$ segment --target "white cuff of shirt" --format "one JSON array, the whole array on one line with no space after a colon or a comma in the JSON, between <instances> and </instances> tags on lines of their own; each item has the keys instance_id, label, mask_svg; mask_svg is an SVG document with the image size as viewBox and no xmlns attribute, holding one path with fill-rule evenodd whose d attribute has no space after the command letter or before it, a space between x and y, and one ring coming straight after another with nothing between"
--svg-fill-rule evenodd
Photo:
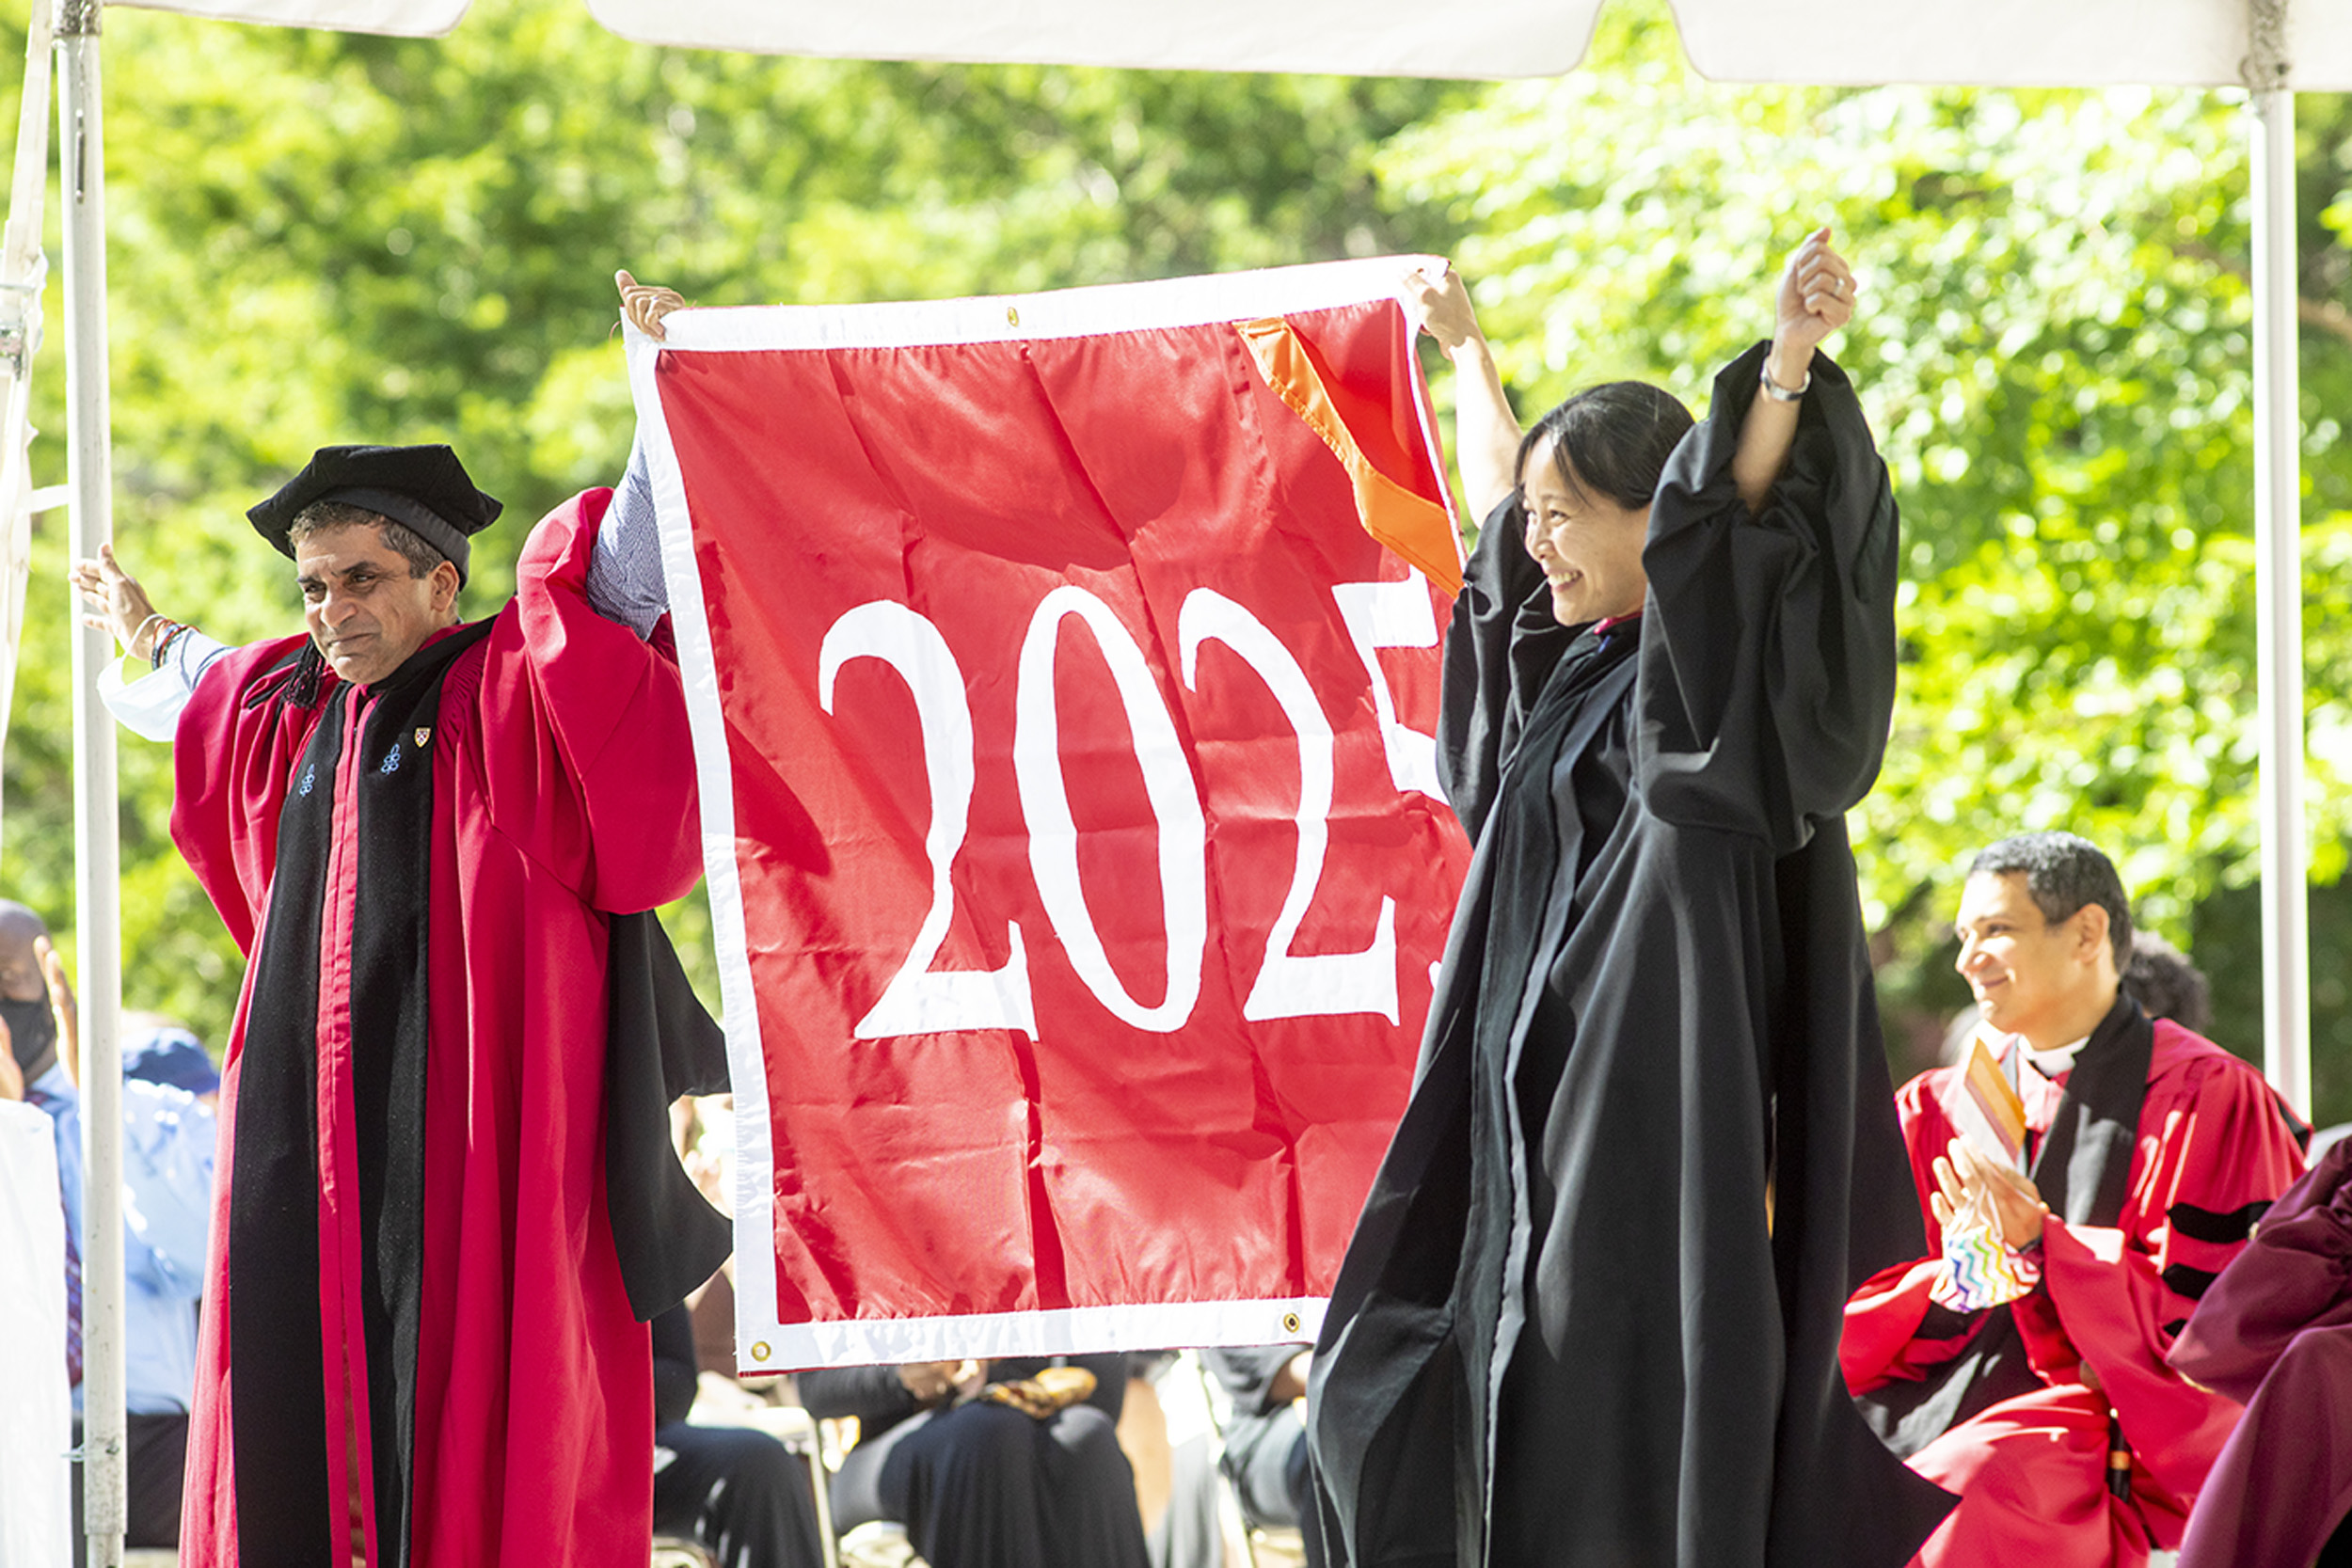
<instances>
[{"instance_id":1,"label":"white cuff of shirt","mask_svg":"<svg viewBox=\"0 0 2352 1568\"><path fill-rule=\"evenodd\" d=\"M99 676L99 696L119 722L147 739L167 742L173 740L178 721L203 673L214 660L229 651L227 646L191 627L174 639L162 667L143 672L129 655L109 665Z\"/></svg>"}]
</instances>

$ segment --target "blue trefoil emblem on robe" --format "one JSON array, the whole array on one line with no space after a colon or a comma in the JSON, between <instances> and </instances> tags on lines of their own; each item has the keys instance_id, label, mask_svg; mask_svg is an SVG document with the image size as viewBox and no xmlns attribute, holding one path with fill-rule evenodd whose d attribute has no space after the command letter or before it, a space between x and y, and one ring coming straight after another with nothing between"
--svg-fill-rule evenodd
<instances>
[{"instance_id":1,"label":"blue trefoil emblem on robe","mask_svg":"<svg viewBox=\"0 0 2352 1568\"><path fill-rule=\"evenodd\" d=\"M398 770L402 758L400 744L396 741L380 765L379 774L389 775Z\"/></svg>"},{"instance_id":2,"label":"blue trefoil emblem on robe","mask_svg":"<svg viewBox=\"0 0 2352 1568\"><path fill-rule=\"evenodd\" d=\"M311 763L306 769L299 785L298 793L307 798L312 791L315 784L316 765Z\"/></svg>"}]
</instances>

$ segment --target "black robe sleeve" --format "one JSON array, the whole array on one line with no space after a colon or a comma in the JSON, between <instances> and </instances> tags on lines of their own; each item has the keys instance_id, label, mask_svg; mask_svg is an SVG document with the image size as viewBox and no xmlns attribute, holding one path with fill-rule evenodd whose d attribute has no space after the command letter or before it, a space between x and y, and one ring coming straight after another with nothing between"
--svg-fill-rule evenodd
<instances>
[{"instance_id":1,"label":"black robe sleeve","mask_svg":"<svg viewBox=\"0 0 2352 1568\"><path fill-rule=\"evenodd\" d=\"M608 1211L627 1291L637 1319L649 1323L709 1278L733 1251L729 1219L707 1202L679 1162L672 1138L667 1107L681 1095L720 1093L729 1086L723 1033L697 999L656 913L648 911L609 917L609 1027L606 1069L606 1158Z\"/></svg>"},{"instance_id":2,"label":"black robe sleeve","mask_svg":"<svg viewBox=\"0 0 2352 1568\"><path fill-rule=\"evenodd\" d=\"M1893 605L1899 545L1898 514L1860 405L1845 374L1824 356L1817 356L1790 458L1759 515L1751 515L1738 495L1730 468L1745 412L1756 395L1765 345L1757 345L1718 374L1710 415L1677 449L1661 480L1644 560L1650 586L1642 646L1639 763L1649 810L1677 825L1723 829L1762 838L1784 856L1804 846L1818 821L1841 815L1866 795L1879 770L1890 723L1897 678Z\"/></svg>"},{"instance_id":3,"label":"black robe sleeve","mask_svg":"<svg viewBox=\"0 0 2352 1568\"><path fill-rule=\"evenodd\" d=\"M870 1436L917 1413L924 1406L899 1378L896 1365L805 1370L795 1375L795 1386L804 1407L816 1418L822 1419L853 1417L861 1421L862 1436Z\"/></svg>"},{"instance_id":4,"label":"black robe sleeve","mask_svg":"<svg viewBox=\"0 0 2352 1568\"><path fill-rule=\"evenodd\" d=\"M1293 1343L1243 1349L1204 1349L1199 1352L1201 1361L1226 1389L1235 1418L1266 1414L1272 1407L1272 1391L1282 1370L1307 1347Z\"/></svg>"}]
</instances>

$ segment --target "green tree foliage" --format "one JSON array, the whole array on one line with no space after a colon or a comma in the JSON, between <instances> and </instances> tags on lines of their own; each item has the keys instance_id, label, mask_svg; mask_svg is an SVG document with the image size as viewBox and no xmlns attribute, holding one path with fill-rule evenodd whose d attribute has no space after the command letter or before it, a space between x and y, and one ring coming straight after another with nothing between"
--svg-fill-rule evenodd
<instances>
[{"instance_id":1,"label":"green tree foliage","mask_svg":"<svg viewBox=\"0 0 2352 1568\"><path fill-rule=\"evenodd\" d=\"M1769 328L1769 278L1804 232L1829 222L1864 274L1860 317L1830 349L1857 379L1906 517L1902 689L1885 771L1853 825L1891 1009L1931 1043L1942 1013L1963 1003L1947 934L1961 865L1976 847L2011 832L2066 826L2112 847L2150 922L2185 942L2199 901L2255 874L2249 301L2246 281L2249 122L2238 94L2175 91L2028 92L1723 88L1690 72L1661 7L1613 12L1584 70L1558 81L1512 85L1401 135L1382 153L1382 177L1406 204L1438 206L1466 231L1457 253L1527 416L1589 380L1639 374L1703 403L1714 366ZM2306 334L2308 624L2313 836L2322 878L2341 874L2352 816L2351 640L2352 464L2332 417L2352 386L2352 355L2340 333ZM2306 280L2317 320L2347 298L2351 126L2341 101L2305 99ZM2233 1042L2258 1051L2260 1015L2225 989ZM2352 1115L2352 1077L2331 1070L2321 1082L2323 1115Z\"/></svg>"},{"instance_id":2,"label":"green tree foliage","mask_svg":"<svg viewBox=\"0 0 2352 1568\"><path fill-rule=\"evenodd\" d=\"M1014 292L1372 253L1427 242L1419 215L1380 197L1373 153L1398 128L1471 96L1450 84L784 60L638 47L603 31L578 0L482 0L449 40L408 41L241 26L110 8L103 40L118 537L122 557L169 611L231 641L296 629L300 611L284 562L258 545L241 514L326 442L450 440L509 515L477 547L470 611L485 612L507 593L525 524L570 492L620 473L632 422L617 341L612 272L621 265L707 304L843 301ZM167 840L170 752L122 734L125 1002L182 1014L217 1046L225 1039L242 962ZM71 935L72 912L63 518L42 518L24 668L6 755L6 886ZM62 432L62 360L55 343L40 360L42 428ZM669 913L699 977L708 981L707 916L697 905ZM62 441L36 447L40 483L62 481ZM20 58L21 29L0 39Z\"/></svg>"}]
</instances>

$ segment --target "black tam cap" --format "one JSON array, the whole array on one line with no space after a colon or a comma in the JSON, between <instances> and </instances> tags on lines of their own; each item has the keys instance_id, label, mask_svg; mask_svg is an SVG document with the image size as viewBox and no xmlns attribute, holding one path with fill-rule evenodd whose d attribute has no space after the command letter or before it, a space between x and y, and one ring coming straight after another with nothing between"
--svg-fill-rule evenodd
<instances>
[{"instance_id":1,"label":"black tam cap","mask_svg":"<svg viewBox=\"0 0 2352 1568\"><path fill-rule=\"evenodd\" d=\"M319 449L304 469L268 499L249 509L247 515L260 534L291 559L294 552L289 532L298 514L313 503L333 500L373 512L408 527L445 556L457 569L461 586L467 578L470 535L489 525L501 512L501 503L475 487L452 449L445 445L398 446L335 446Z\"/></svg>"}]
</instances>

